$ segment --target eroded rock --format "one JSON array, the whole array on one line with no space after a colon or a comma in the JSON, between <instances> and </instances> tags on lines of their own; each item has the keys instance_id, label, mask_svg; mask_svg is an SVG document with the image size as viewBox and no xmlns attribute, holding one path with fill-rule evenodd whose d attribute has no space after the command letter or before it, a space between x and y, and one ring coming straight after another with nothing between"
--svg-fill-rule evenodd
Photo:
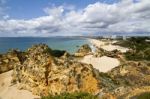
<instances>
[{"instance_id":1,"label":"eroded rock","mask_svg":"<svg viewBox=\"0 0 150 99\"><path fill-rule=\"evenodd\" d=\"M27 54L27 58L24 62L24 63L20 65L16 65L16 67L14 69L13 78L12 82L15 83L19 83L20 85L19 89L24 89L29 90L34 93L32 94L41 95L46 95L50 94L54 95L66 92L70 93L75 92L81 92L79 91L88 92L93 94L97 94L99 92L100 88L100 82L96 75L97 75L95 70L94 72L94 68L90 65L84 64L67 58L66 56L67 52L64 56L66 57L64 58L63 56L58 58L52 55L51 54L51 50L47 45L41 44L40 45L36 45L29 49L28 48Z\"/></svg>"},{"instance_id":2,"label":"eroded rock","mask_svg":"<svg viewBox=\"0 0 150 99\"><path fill-rule=\"evenodd\" d=\"M25 55L22 55L26 53L24 53L16 50L12 50L10 51L5 54L0 55L0 73L6 72L14 68L14 66L18 64L22 64L23 63L25 59Z\"/></svg>"},{"instance_id":3,"label":"eroded rock","mask_svg":"<svg viewBox=\"0 0 150 99\"><path fill-rule=\"evenodd\" d=\"M86 45L82 45L74 55L78 57L82 57L90 53L92 50L88 44L84 44Z\"/></svg>"}]
</instances>

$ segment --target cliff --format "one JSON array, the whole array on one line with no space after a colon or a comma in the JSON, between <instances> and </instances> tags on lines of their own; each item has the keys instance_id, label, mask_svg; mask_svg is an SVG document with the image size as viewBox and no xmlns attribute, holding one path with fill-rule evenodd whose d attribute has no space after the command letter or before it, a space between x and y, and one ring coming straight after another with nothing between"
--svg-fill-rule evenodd
<instances>
[{"instance_id":1,"label":"cliff","mask_svg":"<svg viewBox=\"0 0 150 99\"><path fill-rule=\"evenodd\" d=\"M95 94L99 93L100 89L100 82L98 78L98 72L90 65L85 64L74 61L67 57L64 58L62 54L59 58L52 55L52 51L48 46L43 44L33 46L26 51L26 57L27 57L22 64L16 64L14 68L13 77L12 83L19 83L20 85L19 89L23 89L30 90L34 94L42 96L50 94L55 95L62 93L82 92L86 92L90 93ZM66 56L66 52L65 55Z\"/></svg>"}]
</instances>

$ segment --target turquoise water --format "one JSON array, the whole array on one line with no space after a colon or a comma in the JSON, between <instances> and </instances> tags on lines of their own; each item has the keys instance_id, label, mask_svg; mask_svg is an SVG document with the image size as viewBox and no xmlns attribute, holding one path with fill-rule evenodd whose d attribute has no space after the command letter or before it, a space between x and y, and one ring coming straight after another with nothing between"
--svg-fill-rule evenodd
<instances>
[{"instance_id":1,"label":"turquoise water","mask_svg":"<svg viewBox=\"0 0 150 99\"><path fill-rule=\"evenodd\" d=\"M68 51L70 53L74 53L78 48L80 46L84 44L88 44L89 43L87 39L83 38L71 37L54 37L44 38L40 37L42 38L38 37L40 38L24 37L19 38L15 37L17 38L12 37L14 38L9 37L5 38L3 37L1 38L0 39L0 53L4 53L8 51L8 50L12 48L16 49L17 48L21 50L25 50L30 47L34 44L44 43L48 45L49 47L53 49L64 50Z\"/></svg>"}]
</instances>

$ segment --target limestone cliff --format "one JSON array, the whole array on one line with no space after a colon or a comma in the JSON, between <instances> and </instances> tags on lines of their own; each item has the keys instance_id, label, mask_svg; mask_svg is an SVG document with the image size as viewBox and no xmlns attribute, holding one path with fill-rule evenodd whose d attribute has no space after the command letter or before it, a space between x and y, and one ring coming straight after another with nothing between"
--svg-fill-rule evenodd
<instances>
[{"instance_id":1,"label":"limestone cliff","mask_svg":"<svg viewBox=\"0 0 150 99\"><path fill-rule=\"evenodd\" d=\"M46 95L50 94L54 95L66 92L70 93L73 92L81 92L79 91L88 92L93 94L97 94L100 90L100 82L98 78L98 72L90 65L85 64L74 61L67 57L59 57L59 58L52 55L52 51L48 46L43 44L38 44L40 45L36 45L31 48L28 49L26 56L27 57L23 64L19 64L15 66L14 70L12 83L19 83L20 85L19 89L25 89L29 90L35 94L38 95ZM66 52L65 55L63 56L66 56Z\"/></svg>"}]
</instances>

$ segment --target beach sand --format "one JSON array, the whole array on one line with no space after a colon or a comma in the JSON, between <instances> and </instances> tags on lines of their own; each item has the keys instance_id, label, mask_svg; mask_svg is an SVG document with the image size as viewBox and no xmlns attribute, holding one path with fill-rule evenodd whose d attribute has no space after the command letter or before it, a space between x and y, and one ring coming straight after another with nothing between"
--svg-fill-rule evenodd
<instances>
[{"instance_id":1,"label":"beach sand","mask_svg":"<svg viewBox=\"0 0 150 99\"><path fill-rule=\"evenodd\" d=\"M90 64L95 68L99 70L101 72L107 72L116 67L120 65L120 62L117 58L113 58L105 56L99 57L95 57L92 55L89 55L85 56L82 60L81 58L81 62L85 63ZM121 51L123 53L129 50L130 49L119 46L115 45L112 44L118 42L115 40L113 41L103 40L89 39L89 42L94 46L97 48L101 48L107 51L112 51L116 49Z\"/></svg>"},{"instance_id":2,"label":"beach sand","mask_svg":"<svg viewBox=\"0 0 150 99\"><path fill-rule=\"evenodd\" d=\"M32 95L32 93L26 90L21 90L17 89L17 85L11 85L11 81L12 77L11 78L12 71L8 71L10 72L7 72L0 74L0 99L32 99L39 98L41 97Z\"/></svg>"},{"instance_id":3,"label":"beach sand","mask_svg":"<svg viewBox=\"0 0 150 99\"><path fill-rule=\"evenodd\" d=\"M115 45L111 45L115 42L118 42L116 41L102 41L94 39L89 39L90 43L94 45L95 47L104 49L104 50L108 51L112 51L116 49L122 52L123 53L127 52L129 49L127 48Z\"/></svg>"},{"instance_id":4,"label":"beach sand","mask_svg":"<svg viewBox=\"0 0 150 99\"><path fill-rule=\"evenodd\" d=\"M84 57L81 61L81 62L85 63L90 64L95 68L99 70L101 72L107 72L116 67L120 65L120 61L119 60L115 58L111 58L106 56L100 57L95 57L92 55L88 55Z\"/></svg>"}]
</instances>

